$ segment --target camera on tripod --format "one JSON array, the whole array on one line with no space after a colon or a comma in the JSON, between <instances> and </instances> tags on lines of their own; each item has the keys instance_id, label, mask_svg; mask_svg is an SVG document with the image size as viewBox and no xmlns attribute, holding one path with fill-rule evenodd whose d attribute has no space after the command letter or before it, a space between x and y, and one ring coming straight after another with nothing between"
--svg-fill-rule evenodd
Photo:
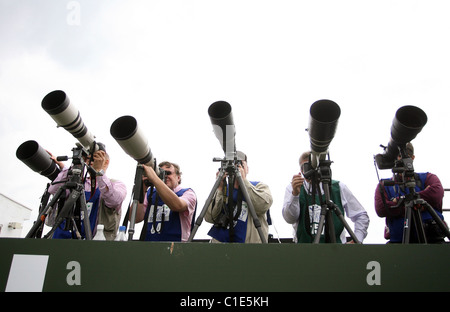
<instances>
[{"instance_id":1,"label":"camera on tripod","mask_svg":"<svg viewBox=\"0 0 450 312\"><path fill-rule=\"evenodd\" d=\"M379 188L385 209L393 209L401 207L405 208L404 218L400 220L403 225L403 232L401 237L402 243L406 244L410 242L411 235L415 232L416 240L420 243L427 243L430 238L433 242L443 240L443 236L450 238L450 233L447 227L435 209L431 205L421 198L419 192L425 188L425 177L420 178L421 174L414 173L412 146L410 142L418 135L427 122L427 117L424 111L417 107L408 105L400 108L396 112L391 129L391 138L386 148L382 146L385 150L383 154L378 154L374 156L375 161L379 169L392 169L394 176L392 179L382 179L379 184ZM443 232L433 237L426 233L425 229L431 221L434 225L433 229L439 229ZM385 201L385 195L389 192L396 198L396 202L395 206L388 206ZM426 219L424 223L424 215Z\"/></svg>"},{"instance_id":2,"label":"camera on tripod","mask_svg":"<svg viewBox=\"0 0 450 312\"><path fill-rule=\"evenodd\" d=\"M311 153L309 162L303 164L302 173L307 180L317 175L324 176L331 176L331 171L330 166L332 162L326 158L328 154L328 148L335 135L336 130L341 111L339 105L333 101L324 99L313 102L310 108L310 116L309 127L305 130L309 133Z\"/></svg>"},{"instance_id":3,"label":"camera on tripod","mask_svg":"<svg viewBox=\"0 0 450 312\"><path fill-rule=\"evenodd\" d=\"M233 204L233 194L234 182L237 181L239 186L239 191L242 192L243 199L247 202L249 212L253 218L253 222L262 242L267 244L267 239L264 235L261 228L261 224L255 211L253 204L249 198L248 192L244 185L243 179L238 167L245 160L236 149L235 136L235 128L233 118L231 105L225 101L217 101L209 105L208 112L215 136L218 139L225 154L225 158L213 158L213 161L220 161L221 165L216 181L211 191L199 216L195 222L188 241L192 241L198 228L201 224L208 208L213 201L215 193L224 178L226 172L228 175L228 198L226 207L227 213L223 214L214 225L226 228L233 225L234 219L231 215L234 213Z\"/></svg>"},{"instance_id":4,"label":"camera on tripod","mask_svg":"<svg viewBox=\"0 0 450 312\"><path fill-rule=\"evenodd\" d=\"M309 128L307 129L310 139L311 152L309 162L302 163L302 171L304 178L311 182L313 192L309 194L313 199L313 203L307 208L320 206L320 213L319 220L315 220L313 216L310 216L313 222L317 222L317 225L310 225L316 227L311 229L314 234L311 241L316 244L321 241L333 243L337 241L336 235L340 234L335 231L338 225L335 228L333 213L337 216L338 220L350 235L355 243L359 243L355 234L346 221L340 208L333 200L331 192L332 188L331 167L332 162L329 156L328 148L335 135L336 130L341 111L339 106L334 101L323 99L313 103L310 108L310 117ZM323 189L323 194L320 190Z\"/></svg>"},{"instance_id":5,"label":"camera on tripod","mask_svg":"<svg viewBox=\"0 0 450 312\"><path fill-rule=\"evenodd\" d=\"M61 90L56 90L49 93L42 99L41 106L52 118L56 122L58 127L62 127L74 136L78 141L72 151L72 157L64 156L57 157L58 162L72 158L72 164L67 173L67 180L60 181L61 185L58 189L49 203L48 185L43 196L46 200L41 201L38 218L26 237L32 237L36 238L41 236L44 222L49 215L57 215L51 230L43 238L51 238L57 229L64 224L64 230L72 232L72 237L83 238L90 240L92 236L90 221L88 217L81 217L89 215L86 205L84 185L84 174L86 167L85 159L90 156L92 162L94 152L105 149L104 144L95 141L95 136L89 131L84 123L78 110L71 103L65 92ZM53 181L58 175L60 170L49 154L34 141L26 141L17 149L16 156L33 170L47 177ZM96 175L101 174L88 165L87 169L94 180ZM70 191L70 195L66 197L66 191ZM64 203L60 205L60 199L64 199ZM95 188L95 182L91 185Z\"/></svg>"},{"instance_id":6,"label":"camera on tripod","mask_svg":"<svg viewBox=\"0 0 450 312\"><path fill-rule=\"evenodd\" d=\"M412 162L405 163L405 159L410 158L406 150L406 144L412 141L427 123L427 116L424 111L417 107L409 105L408 106L404 106L398 109L395 115L391 128L391 137L387 147L382 146L384 149L384 153L375 155L375 162L380 170L387 169L391 169L395 167L410 170L412 169ZM401 159L397 159L399 155L402 155Z\"/></svg>"},{"instance_id":7,"label":"camera on tripod","mask_svg":"<svg viewBox=\"0 0 450 312\"><path fill-rule=\"evenodd\" d=\"M124 225L130 220L130 224L128 230L129 236L129 240L133 239L135 228L135 220L138 203L143 203L144 184L146 188L151 187L151 194L153 191L153 186L148 179L143 180L145 173L143 165L151 167L160 179L164 181L165 180L165 176L170 174L170 172L159 168L148 144L147 139L138 125L137 121L134 117L127 115L118 118L113 122L110 128L110 133L125 152L127 154L137 161L137 164L133 189L131 211L131 216L129 216L129 211L128 209L124 221ZM141 233L146 233L147 222L145 222ZM151 205L149 203L147 210Z\"/></svg>"}]
</instances>

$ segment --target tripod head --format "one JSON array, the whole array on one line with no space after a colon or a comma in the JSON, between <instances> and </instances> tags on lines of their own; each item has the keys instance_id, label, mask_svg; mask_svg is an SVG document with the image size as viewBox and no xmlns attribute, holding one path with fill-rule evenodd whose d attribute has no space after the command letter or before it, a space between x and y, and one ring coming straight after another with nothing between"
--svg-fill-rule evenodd
<instances>
[{"instance_id":1,"label":"tripod head","mask_svg":"<svg viewBox=\"0 0 450 312\"><path fill-rule=\"evenodd\" d=\"M416 190L416 176L413 165L413 160L406 152L405 146L403 145L398 147L399 149L400 158L394 161L394 165L392 169L393 177L391 181L385 180L382 182L384 186L393 186L397 185L403 189L407 189L410 191L405 195L399 197L397 204L391 207L391 208L395 209L404 205L409 205L417 202L420 197Z\"/></svg>"},{"instance_id":2,"label":"tripod head","mask_svg":"<svg viewBox=\"0 0 450 312\"><path fill-rule=\"evenodd\" d=\"M238 166L238 165L242 165L242 160L244 159L238 159L237 155L236 157L235 155L234 159L228 159L226 156L225 158L215 157L213 158L213 162L221 162L221 168L219 168L219 170L222 169L228 172L232 169Z\"/></svg>"},{"instance_id":3,"label":"tripod head","mask_svg":"<svg viewBox=\"0 0 450 312\"><path fill-rule=\"evenodd\" d=\"M312 165L314 161L312 158L316 156L312 152L309 156L309 162L305 162L302 166L302 170L304 178L313 181L313 183L317 183L322 182L331 183L331 175L332 175L330 166L334 162L331 161L328 152L327 155L328 159L324 159L325 155L324 155L319 158L319 164L315 167Z\"/></svg>"},{"instance_id":4,"label":"tripod head","mask_svg":"<svg viewBox=\"0 0 450 312\"><path fill-rule=\"evenodd\" d=\"M392 169L393 177L392 181L384 181L384 185L388 186L392 186L397 184L405 187L409 189L411 193L415 193L416 180L415 179L416 176L414 171L413 160L410 155L407 154L406 149L404 145L398 146L400 158L394 161L394 165Z\"/></svg>"},{"instance_id":5,"label":"tripod head","mask_svg":"<svg viewBox=\"0 0 450 312\"><path fill-rule=\"evenodd\" d=\"M86 163L85 159L89 159L91 164L93 160L93 153L89 153L89 152L85 147L78 143L76 143L76 147L72 149L73 157L65 156L58 156L56 159L59 161L66 161L72 158L72 164L68 174L70 177L74 174L78 176L82 177L86 167L92 179L99 175L104 174L96 171L91 165ZM102 143L98 143L98 145L103 145ZM56 183L62 183L61 181Z\"/></svg>"}]
</instances>

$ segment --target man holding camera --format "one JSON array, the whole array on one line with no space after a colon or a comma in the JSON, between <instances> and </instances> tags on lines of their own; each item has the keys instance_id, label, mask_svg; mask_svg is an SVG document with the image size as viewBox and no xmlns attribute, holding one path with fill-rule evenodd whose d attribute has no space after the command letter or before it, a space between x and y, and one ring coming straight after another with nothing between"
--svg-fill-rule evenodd
<instances>
[{"instance_id":1,"label":"man holding camera","mask_svg":"<svg viewBox=\"0 0 450 312\"><path fill-rule=\"evenodd\" d=\"M208 233L212 238L212 242L262 243L259 233L254 224L253 219L240 189L237 178L233 186L233 204L234 210L231 215L228 211L227 199L227 190L224 190L224 184L225 174L221 183L215 193L212 203L207 209L205 216L206 221L215 224ZM268 212L273 200L269 187L265 184L261 182L251 182L246 179L248 173L247 156L238 150L237 155L241 162L237 165L242 177L247 191L254 207L257 216L260 222L263 235L268 239ZM234 216L230 221L230 215Z\"/></svg>"},{"instance_id":2,"label":"man holding camera","mask_svg":"<svg viewBox=\"0 0 450 312\"><path fill-rule=\"evenodd\" d=\"M127 194L126 185L121 181L110 179L106 174L110 161L110 157L104 148L104 144L99 143L100 148L91 155L85 157L85 163L97 172L94 176L93 171L85 180L85 188L86 206L88 213L93 237L96 233L97 224L104 224L104 234L107 240L114 240L116 236L120 221L122 203ZM69 169L60 162L58 162L62 170L52 183L48 190L49 193L55 194L62 184L67 181ZM65 221L62 224L58 226L53 235L53 238L60 239L67 239L76 238L74 231L64 230ZM81 238L85 238L83 221L79 226Z\"/></svg>"},{"instance_id":3,"label":"man holding camera","mask_svg":"<svg viewBox=\"0 0 450 312\"><path fill-rule=\"evenodd\" d=\"M320 192L322 195L322 199L318 199L318 195L317 185L310 180L304 178L307 168L310 163L311 152L304 152L300 158L300 164L301 172L293 176L291 183L286 188L282 212L283 217L287 223L293 224L295 231L295 241L299 243L312 243L317 233L321 210L321 202L324 198L322 184L320 182ZM339 181L331 180L330 195L331 199L341 212L351 219L355 226L354 231L356 237L361 243L367 235L367 229L369 225L369 218L367 212L350 191L346 185ZM344 225L333 212L333 223L335 230L336 243L346 243L346 233ZM320 242L325 242L325 235L321 233ZM348 242L353 244L353 241Z\"/></svg>"},{"instance_id":4,"label":"man holding camera","mask_svg":"<svg viewBox=\"0 0 450 312\"><path fill-rule=\"evenodd\" d=\"M388 186L383 184L383 181L393 181L390 179L385 179L380 181L375 192L375 209L378 216L386 219L385 238L390 240L389 243L402 243L403 239L405 208L404 204L399 205L400 198L410 193L403 183ZM435 211L443 221L442 208L444 189L439 179L435 174L429 173L414 173L415 185L415 190L421 198L427 202ZM444 243L444 234L439 227L428 211L424 210L422 206L421 211L421 215L426 237L428 243ZM413 160L415 159L413 144L407 143L405 149L406 155ZM418 242L417 234L412 227L410 239L411 244ZM402 173L398 173L395 179L402 180ZM398 160L402 159L400 154Z\"/></svg>"},{"instance_id":5,"label":"man holding camera","mask_svg":"<svg viewBox=\"0 0 450 312\"><path fill-rule=\"evenodd\" d=\"M136 215L136 223L143 221L147 222L146 226L145 241L187 241L190 235L197 203L196 193L190 188L183 188L180 186L181 180L181 175L180 168L177 164L165 161L159 164L159 170L163 173L162 178L158 175L152 167L143 164L146 179L153 186L147 189L143 204L138 204ZM150 205L150 209L146 208Z\"/></svg>"}]
</instances>

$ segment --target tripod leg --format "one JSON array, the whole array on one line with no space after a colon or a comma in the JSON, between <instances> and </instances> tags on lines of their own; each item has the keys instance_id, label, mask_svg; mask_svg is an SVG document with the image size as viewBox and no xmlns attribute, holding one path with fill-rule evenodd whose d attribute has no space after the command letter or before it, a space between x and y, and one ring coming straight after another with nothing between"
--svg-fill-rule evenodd
<instances>
[{"instance_id":1,"label":"tripod leg","mask_svg":"<svg viewBox=\"0 0 450 312\"><path fill-rule=\"evenodd\" d=\"M131 209L131 216L129 220L130 224L128 231L129 236L128 239L130 242L133 238L134 232L135 232L136 214L138 203L140 200L142 195L143 189L143 184L142 179L143 173L143 169L142 165L137 165L133 190L133 199ZM143 221L146 222L146 220Z\"/></svg>"},{"instance_id":2,"label":"tripod leg","mask_svg":"<svg viewBox=\"0 0 450 312\"><path fill-rule=\"evenodd\" d=\"M416 209L412 209L412 223L416 232L418 243L423 244L427 244L427 240L422 220L420 212Z\"/></svg>"},{"instance_id":3,"label":"tripod leg","mask_svg":"<svg viewBox=\"0 0 450 312\"><path fill-rule=\"evenodd\" d=\"M402 242L404 244L408 244L410 239L410 235L411 227L410 229L411 215L411 204L413 203L409 203L405 204L405 209L404 226Z\"/></svg>"},{"instance_id":4,"label":"tripod leg","mask_svg":"<svg viewBox=\"0 0 450 312\"><path fill-rule=\"evenodd\" d=\"M448 228L436 212L431 205L424 201L422 204L426 207L427 211L429 212L440 228L448 239L450 239L450 232Z\"/></svg>"},{"instance_id":5,"label":"tripod leg","mask_svg":"<svg viewBox=\"0 0 450 312\"><path fill-rule=\"evenodd\" d=\"M325 231L326 229L325 236L325 241L331 243L336 243L335 229L334 224L332 217L332 210L328 210L326 216Z\"/></svg>"},{"instance_id":6,"label":"tripod leg","mask_svg":"<svg viewBox=\"0 0 450 312\"><path fill-rule=\"evenodd\" d=\"M41 202L39 208L39 214L41 214L44 209L47 205L50 197L51 195L48 191L48 189L50 185L50 183L48 183L45 190L43 196L42 194ZM43 221L37 231L36 230L35 238L41 238L45 220L48 216L44 217L46 218L41 218L42 222Z\"/></svg>"},{"instance_id":7,"label":"tripod leg","mask_svg":"<svg viewBox=\"0 0 450 312\"><path fill-rule=\"evenodd\" d=\"M25 238L31 238L36 237L36 232L40 227L43 222L43 217L48 214L48 213L51 209L55 209L55 206L61 195L65 189L62 187L60 187L53 197L49 204L44 208L28 233Z\"/></svg>"},{"instance_id":8,"label":"tripod leg","mask_svg":"<svg viewBox=\"0 0 450 312\"><path fill-rule=\"evenodd\" d=\"M253 219L254 224L259 234L262 243L267 243L267 239L264 235L261 228L261 224L258 218L254 207L253 204L250 199L247 189L245 188L244 181L240 172L238 168L236 168L236 177L238 178L238 182L243 195L247 203L248 207Z\"/></svg>"},{"instance_id":9,"label":"tripod leg","mask_svg":"<svg viewBox=\"0 0 450 312\"><path fill-rule=\"evenodd\" d=\"M325 226L325 221L328 209L327 205L323 204L325 205L322 205L321 213L320 217L316 234L313 242L314 244L318 244L320 241L321 233L323 232L324 224ZM306 209L308 209L307 207Z\"/></svg>"},{"instance_id":10,"label":"tripod leg","mask_svg":"<svg viewBox=\"0 0 450 312\"><path fill-rule=\"evenodd\" d=\"M346 221L342 213L337 205L332 202L330 198L331 198L329 188L329 184L324 182L322 184L327 204L323 205L322 206L321 218L319 224L319 228L320 232L317 232L314 243L319 243L320 238L320 234L322 231L323 223L327 215L327 233L329 233L329 238L330 242L334 243L336 242L334 226L333 221L331 216L331 212L334 211L334 212L342 223L352 238L355 243L360 243L353 231Z\"/></svg>"},{"instance_id":11,"label":"tripod leg","mask_svg":"<svg viewBox=\"0 0 450 312\"><path fill-rule=\"evenodd\" d=\"M189 237L188 242L192 242L193 239L197 231L203 220L208 208L212 201L215 193L219 186L225 173L226 172L222 169L221 169L214 185L207 199L203 208L196 221Z\"/></svg>"},{"instance_id":12,"label":"tripod leg","mask_svg":"<svg viewBox=\"0 0 450 312\"><path fill-rule=\"evenodd\" d=\"M337 206L336 208L335 206L334 211L340 220L344 225L345 228L348 232L352 238L355 243L359 244L361 243L357 238L355 234L349 225L346 221L342 213Z\"/></svg>"},{"instance_id":13,"label":"tripod leg","mask_svg":"<svg viewBox=\"0 0 450 312\"><path fill-rule=\"evenodd\" d=\"M128 238L129 241L132 241L134 233L135 233L136 214L137 209L138 205L138 200L133 199L135 200L132 201L131 210L131 216L129 220L130 224L128 230L129 237ZM146 221L145 219L144 222Z\"/></svg>"},{"instance_id":14,"label":"tripod leg","mask_svg":"<svg viewBox=\"0 0 450 312\"><path fill-rule=\"evenodd\" d=\"M90 223L90 221L86 205L86 200L84 190L81 190L78 199L78 201L80 205L80 208L84 215L84 228L85 236L86 240L92 240L92 231Z\"/></svg>"},{"instance_id":15,"label":"tripod leg","mask_svg":"<svg viewBox=\"0 0 450 312\"><path fill-rule=\"evenodd\" d=\"M80 197L81 193L83 194L83 199L85 202L84 191L85 190L79 190L83 187L80 185L81 186L77 189L73 189L67 198L60 212L59 212L57 217L55 223L50 231L46 234L45 238L49 238L65 219L68 223L73 217L73 211L76 204ZM85 221L87 217L88 222L90 220L87 216L87 210L86 212L85 211L86 215ZM89 228L90 230L90 224L88 224ZM61 186L60 191L62 188Z\"/></svg>"}]
</instances>

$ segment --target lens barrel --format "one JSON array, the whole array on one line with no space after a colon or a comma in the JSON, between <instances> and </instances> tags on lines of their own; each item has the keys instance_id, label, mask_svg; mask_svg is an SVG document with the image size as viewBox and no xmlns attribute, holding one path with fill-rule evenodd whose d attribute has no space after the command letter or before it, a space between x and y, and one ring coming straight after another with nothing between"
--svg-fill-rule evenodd
<instances>
[{"instance_id":1,"label":"lens barrel","mask_svg":"<svg viewBox=\"0 0 450 312\"><path fill-rule=\"evenodd\" d=\"M341 111L339 105L332 101L323 99L325 100L319 100L313 103L310 108L310 121L308 131L310 138L311 149L313 153L323 153L327 151L329 145L334 137Z\"/></svg>"},{"instance_id":2,"label":"lens barrel","mask_svg":"<svg viewBox=\"0 0 450 312\"><path fill-rule=\"evenodd\" d=\"M60 171L59 167L56 164L50 157L49 153L44 149L35 141L30 140L21 144L18 148L16 152L16 157L20 160L31 169L36 172L48 178L53 181L56 178Z\"/></svg>"},{"instance_id":3,"label":"lens barrel","mask_svg":"<svg viewBox=\"0 0 450 312\"><path fill-rule=\"evenodd\" d=\"M156 170L158 170L155 165L155 160L150 149L146 138L138 126L137 120L134 117L126 115L118 118L113 122L110 128L110 133L112 136L127 154L137 161L138 163L148 165L152 167Z\"/></svg>"},{"instance_id":4,"label":"lens barrel","mask_svg":"<svg viewBox=\"0 0 450 312\"><path fill-rule=\"evenodd\" d=\"M426 124L427 122L427 116L423 110L415 106L407 105L398 109L395 115L391 128L391 137L387 147L383 154L378 154L375 156L375 160L379 169L390 169L394 167L397 158L399 154L399 148L404 148L407 143L413 140Z\"/></svg>"},{"instance_id":5,"label":"lens barrel","mask_svg":"<svg viewBox=\"0 0 450 312\"><path fill-rule=\"evenodd\" d=\"M232 112L232 107L228 102L224 101L216 101L209 106L208 110L208 114L210 118L211 122L213 126L213 130L216 137L219 141L225 153L227 158L234 157L236 153L235 136L235 129Z\"/></svg>"},{"instance_id":6,"label":"lens barrel","mask_svg":"<svg viewBox=\"0 0 450 312\"><path fill-rule=\"evenodd\" d=\"M41 105L44 110L52 117L59 127L62 127L70 133L87 149L91 149L95 138L89 131L85 125L81 117L79 112L74 105L71 104L69 99L64 91L56 90L47 94L43 99Z\"/></svg>"},{"instance_id":7,"label":"lens barrel","mask_svg":"<svg viewBox=\"0 0 450 312\"><path fill-rule=\"evenodd\" d=\"M391 136L392 140L398 144L405 144L413 140L426 124L427 122L427 116L423 110L419 108L414 106L408 105L409 106L404 106L398 109L395 115L391 129Z\"/></svg>"}]
</instances>

